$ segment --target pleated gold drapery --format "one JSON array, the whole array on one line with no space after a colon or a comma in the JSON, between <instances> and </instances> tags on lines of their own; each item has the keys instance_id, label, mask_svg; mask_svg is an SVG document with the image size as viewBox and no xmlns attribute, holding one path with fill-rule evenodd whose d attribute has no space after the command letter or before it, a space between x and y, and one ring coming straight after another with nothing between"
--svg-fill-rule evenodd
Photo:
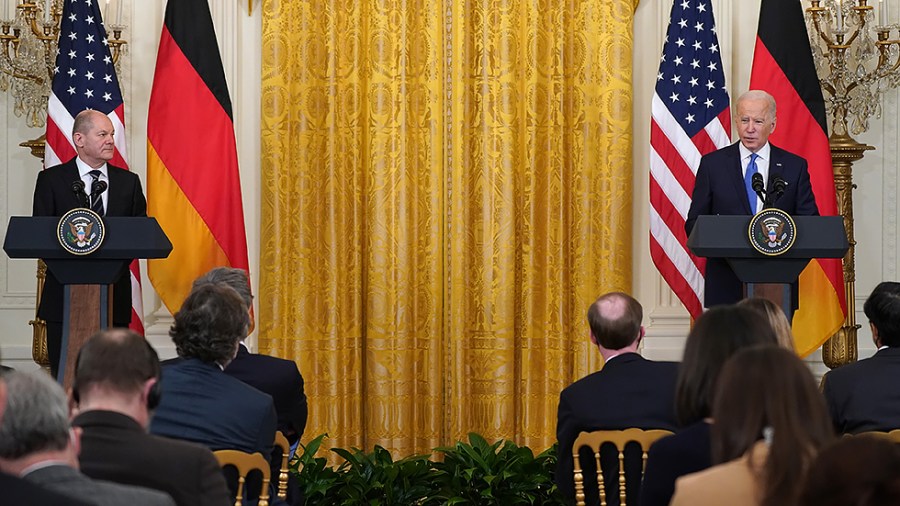
<instances>
[{"instance_id":1,"label":"pleated gold drapery","mask_svg":"<svg viewBox=\"0 0 900 506\"><path fill-rule=\"evenodd\" d=\"M633 0L403 0L263 0L262 189L259 338L261 351L297 360L306 382L310 414L304 440L327 431L332 446L386 447L399 456L427 452L475 431L490 439L508 438L541 450L554 442L558 392L567 384L599 366L599 354L589 346L585 310L602 291L630 289L632 257L631 77Z\"/></svg>"}]
</instances>

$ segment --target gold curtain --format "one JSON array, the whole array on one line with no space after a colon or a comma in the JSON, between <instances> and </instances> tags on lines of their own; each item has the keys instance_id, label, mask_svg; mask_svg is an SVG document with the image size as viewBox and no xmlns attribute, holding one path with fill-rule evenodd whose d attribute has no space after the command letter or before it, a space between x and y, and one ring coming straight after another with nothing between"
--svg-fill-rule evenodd
<instances>
[{"instance_id":1,"label":"gold curtain","mask_svg":"<svg viewBox=\"0 0 900 506\"><path fill-rule=\"evenodd\" d=\"M632 257L632 96L631 77L633 0L263 0L262 188L259 339L261 351L297 360L306 383L310 414L304 440L327 431L332 446L371 448L376 443L400 455L424 453L475 431L490 439L507 438L540 450L554 442L558 393L565 385L600 366L599 354L589 346L585 310L600 292L630 289Z\"/></svg>"}]
</instances>

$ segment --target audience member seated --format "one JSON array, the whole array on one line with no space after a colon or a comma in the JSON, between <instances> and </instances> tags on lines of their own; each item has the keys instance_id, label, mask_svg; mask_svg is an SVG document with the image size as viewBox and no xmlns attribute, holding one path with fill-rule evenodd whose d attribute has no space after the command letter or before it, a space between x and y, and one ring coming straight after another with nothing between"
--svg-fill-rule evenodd
<instances>
[{"instance_id":1,"label":"audience member seated","mask_svg":"<svg viewBox=\"0 0 900 506\"><path fill-rule=\"evenodd\" d=\"M82 430L79 459L81 471L92 478L151 488L169 493L179 506L232 506L229 491L217 460L209 449L201 445L152 435L146 432L152 411L159 402L160 365L157 353L143 337L127 329L112 329L93 336L81 348L76 361L72 394L78 414L71 423Z\"/></svg>"},{"instance_id":2,"label":"audience member seated","mask_svg":"<svg viewBox=\"0 0 900 506\"><path fill-rule=\"evenodd\" d=\"M558 460L555 477L558 486L570 502L574 502L573 460L571 454L572 446L580 431L633 428L674 430L675 426L673 402L677 364L669 362L656 362L645 359L637 352L644 333L641 304L627 294L615 292L603 295L590 306L587 316L591 332L590 339L598 348L605 362L601 370L584 377L563 390L560 395L557 426ZM600 449L605 481L608 486L607 500L609 505L618 505L616 452ZM581 457L587 504L599 503L596 482L596 467L592 453L585 447ZM639 478L641 462L639 454L632 458L626 458L626 488L636 490L640 485L631 478Z\"/></svg>"},{"instance_id":3,"label":"audience member seated","mask_svg":"<svg viewBox=\"0 0 900 506\"><path fill-rule=\"evenodd\" d=\"M250 453L259 452L269 458L276 428L276 418L272 397L224 373L224 369L236 355L238 345L249 329L248 310L233 289L219 285L203 285L191 292L176 315L170 333L181 360L164 363L161 378L161 399L150 424L150 433L200 443L213 450L234 449Z\"/></svg>"},{"instance_id":4,"label":"audience member seated","mask_svg":"<svg viewBox=\"0 0 900 506\"><path fill-rule=\"evenodd\" d=\"M303 379L295 362L273 356L251 353L242 340L238 348L237 355L225 369L225 373L271 396L273 400L278 420L277 429L283 433L294 448L305 428L307 417L307 401L304 391ZM250 321L250 329L254 327L254 316L251 309L253 297L247 272L241 269L226 267L216 267L196 280L192 286L196 288L205 284L220 284L232 288L242 299L248 310ZM303 503L300 487L294 475L290 473L287 485L287 503L298 506ZM271 472L273 477L277 477L281 466L281 449L273 447Z\"/></svg>"},{"instance_id":5,"label":"audience member seated","mask_svg":"<svg viewBox=\"0 0 900 506\"><path fill-rule=\"evenodd\" d=\"M70 428L68 416L68 402L62 389L45 373L40 371L33 373L8 372L4 377L8 390L6 409L0 427L0 470L20 477L41 487L99 506L139 505L144 506L174 506L173 498L162 492L143 488L91 479L78 471L77 455L79 446L80 430ZM20 504L33 504L28 501Z\"/></svg>"},{"instance_id":6,"label":"audience member seated","mask_svg":"<svg viewBox=\"0 0 900 506\"><path fill-rule=\"evenodd\" d=\"M293 446L303 433L307 419L307 399L304 393L303 379L295 362L277 357L251 353L242 340L237 355L225 369L226 373L272 396L278 420L277 428L284 434ZM230 287L238 293L248 308L252 308L252 296L247 272L241 269L225 267L219 267L213 269L193 282L195 288L204 284L222 284ZM251 328L253 327L253 314L250 310Z\"/></svg>"},{"instance_id":7,"label":"audience member seated","mask_svg":"<svg viewBox=\"0 0 900 506\"><path fill-rule=\"evenodd\" d=\"M864 311L869 323L874 343L878 350L872 357L834 369L823 377L823 389L835 430L839 433L857 433L869 431L888 431L900 428L900 376L900 282L882 282L872 292L864 304Z\"/></svg>"},{"instance_id":8,"label":"audience member seated","mask_svg":"<svg viewBox=\"0 0 900 506\"><path fill-rule=\"evenodd\" d=\"M712 465L710 436L711 410L714 390L723 365L729 357L739 350L761 344L774 345L778 342L773 328L751 308L739 306L717 306L702 314L696 321L687 338L676 386L675 406L678 422L682 428L677 434L659 440L651 447L641 487L640 504L648 506L665 506L669 504L678 477L705 469Z\"/></svg>"},{"instance_id":9,"label":"audience member seated","mask_svg":"<svg viewBox=\"0 0 900 506\"><path fill-rule=\"evenodd\" d=\"M277 418L272 397L226 374L224 370L235 356L240 342L249 332L249 312L238 294L228 286L206 284L193 289L177 313L170 331L179 359L163 363L161 379L161 398L150 424L150 433L200 443L212 450L231 449L252 453L260 452L267 460L271 460ZM232 481L226 476L233 496L236 491L236 477Z\"/></svg>"},{"instance_id":10,"label":"audience member seated","mask_svg":"<svg viewBox=\"0 0 900 506\"><path fill-rule=\"evenodd\" d=\"M4 472L0 472L0 499L5 504L40 506L87 506L88 503L44 489L22 479ZM3 414L6 407L7 389L2 372L9 372L8 368L0 373L0 424L2 424Z\"/></svg>"},{"instance_id":11,"label":"audience member seated","mask_svg":"<svg viewBox=\"0 0 900 506\"><path fill-rule=\"evenodd\" d=\"M800 502L800 506L895 506L900 504L900 447L888 439L867 435L845 437L823 449L810 467Z\"/></svg>"},{"instance_id":12,"label":"audience member seated","mask_svg":"<svg viewBox=\"0 0 900 506\"><path fill-rule=\"evenodd\" d=\"M791 325L781 307L767 299L755 297L741 300L737 305L749 307L756 310L765 316L768 320L773 329L778 340L778 344L783 348L789 350L795 350L794 340Z\"/></svg>"},{"instance_id":13,"label":"audience member seated","mask_svg":"<svg viewBox=\"0 0 900 506\"><path fill-rule=\"evenodd\" d=\"M808 367L792 352L776 346L762 346L739 351L724 365L715 394L712 412L714 421L711 430L713 459L717 466L678 479L671 506L727 505L732 506L777 506L797 504L805 477L819 449L834 439L824 400Z\"/></svg>"}]
</instances>

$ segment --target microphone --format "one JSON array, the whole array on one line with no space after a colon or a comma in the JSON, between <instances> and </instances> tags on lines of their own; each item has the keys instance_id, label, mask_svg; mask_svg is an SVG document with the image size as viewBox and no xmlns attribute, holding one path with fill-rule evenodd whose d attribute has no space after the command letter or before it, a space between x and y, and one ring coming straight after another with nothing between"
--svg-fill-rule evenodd
<instances>
[{"instance_id":1,"label":"microphone","mask_svg":"<svg viewBox=\"0 0 900 506\"><path fill-rule=\"evenodd\" d=\"M774 206L775 202L783 195L788 184L780 175L774 175L773 177L772 184L770 190L771 195L772 193L771 199L770 206Z\"/></svg>"},{"instance_id":2,"label":"microphone","mask_svg":"<svg viewBox=\"0 0 900 506\"><path fill-rule=\"evenodd\" d=\"M89 207L86 201L87 196L84 191L85 189L85 185L83 181L79 179L73 182L71 186L71 189L79 203L84 207Z\"/></svg>"},{"instance_id":3,"label":"microphone","mask_svg":"<svg viewBox=\"0 0 900 506\"><path fill-rule=\"evenodd\" d=\"M93 181L91 188L91 197L95 197L103 193L107 189L108 185L106 182L98 179L98 180Z\"/></svg>"},{"instance_id":4,"label":"microphone","mask_svg":"<svg viewBox=\"0 0 900 506\"><path fill-rule=\"evenodd\" d=\"M760 173L757 172L753 174L751 181L751 186L752 188L763 202L765 203L766 199L764 193L764 184L762 176Z\"/></svg>"},{"instance_id":5,"label":"microphone","mask_svg":"<svg viewBox=\"0 0 900 506\"><path fill-rule=\"evenodd\" d=\"M107 190L108 184L104 181L97 179L92 182L91 189L91 197L90 201L95 203L100 197L103 192Z\"/></svg>"}]
</instances>

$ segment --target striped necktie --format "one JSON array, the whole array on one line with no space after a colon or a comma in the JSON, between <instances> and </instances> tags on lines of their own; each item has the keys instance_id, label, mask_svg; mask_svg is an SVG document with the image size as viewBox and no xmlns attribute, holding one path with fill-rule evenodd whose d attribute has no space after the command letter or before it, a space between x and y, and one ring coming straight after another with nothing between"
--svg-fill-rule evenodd
<instances>
[{"instance_id":1,"label":"striped necktie","mask_svg":"<svg viewBox=\"0 0 900 506\"><path fill-rule=\"evenodd\" d=\"M99 182L99 178L102 173L98 170L91 170L88 174L92 177L91 190L90 196L92 200L91 205L91 209L99 215L104 217L105 213L102 196L102 193L95 190Z\"/></svg>"}]
</instances>

